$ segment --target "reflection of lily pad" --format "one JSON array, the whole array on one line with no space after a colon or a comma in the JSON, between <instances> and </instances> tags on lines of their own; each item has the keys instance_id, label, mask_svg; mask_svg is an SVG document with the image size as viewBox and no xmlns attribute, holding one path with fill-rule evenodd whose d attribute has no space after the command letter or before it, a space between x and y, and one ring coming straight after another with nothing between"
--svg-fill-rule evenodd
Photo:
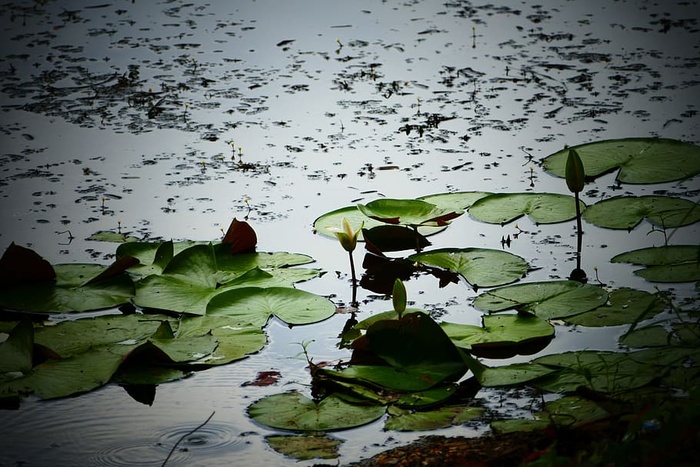
<instances>
[{"instance_id":1,"label":"reflection of lily pad","mask_svg":"<svg viewBox=\"0 0 700 467\"><path fill-rule=\"evenodd\" d=\"M609 302L595 309L573 316L563 318L565 322L589 327L612 326L630 323L652 317L664 310L665 306L656 296L647 292L628 288L612 290L609 294Z\"/></svg>"},{"instance_id":2,"label":"reflection of lily pad","mask_svg":"<svg viewBox=\"0 0 700 467\"><path fill-rule=\"evenodd\" d=\"M511 309L528 312L545 319L561 318L585 312L602 305L607 301L608 295L602 288L593 285L580 283L575 281L547 281L512 285L498 288L484 293L476 297L473 303L475 307L483 311L496 312Z\"/></svg>"},{"instance_id":3,"label":"reflection of lily pad","mask_svg":"<svg viewBox=\"0 0 700 467\"><path fill-rule=\"evenodd\" d=\"M636 226L645 218L655 225L662 228L673 228L696 223L700 218L700 205L685 199L662 196L619 196L598 202L586 209L582 216L588 222L601 227L615 229L631 229Z\"/></svg>"},{"instance_id":4,"label":"reflection of lily pad","mask_svg":"<svg viewBox=\"0 0 700 467\"><path fill-rule=\"evenodd\" d=\"M497 224L506 224L527 214L533 222L540 224L549 224L567 221L575 218L576 214L575 198L568 195L549 193L504 193L491 195L480 199L473 204L469 210L469 214L477 220L488 223ZM580 202L581 212L587 207L584 203Z\"/></svg>"},{"instance_id":5,"label":"reflection of lily pad","mask_svg":"<svg viewBox=\"0 0 700 467\"><path fill-rule=\"evenodd\" d=\"M661 183L689 178L700 173L700 147L679 141L667 139L645 138L628 138L593 142L572 147L579 155L583 163L586 177L594 178L620 168L617 178L620 182L637 184L648 183ZM565 170L569 149L565 148L544 158L543 163L545 170L559 177L565 177Z\"/></svg>"},{"instance_id":6,"label":"reflection of lily pad","mask_svg":"<svg viewBox=\"0 0 700 467\"><path fill-rule=\"evenodd\" d=\"M474 286L483 287L490 287L507 284L515 281L524 276L528 269L528 264L524 259L511 253L498 250L475 248L466 248L464 249L442 249L411 255L409 259L423 264L440 267L458 273Z\"/></svg>"},{"instance_id":7,"label":"reflection of lily pad","mask_svg":"<svg viewBox=\"0 0 700 467\"><path fill-rule=\"evenodd\" d=\"M445 226L453 219L463 214L463 210L456 210L449 208L443 208L419 199L396 199L384 198L371 201L365 205L359 204L358 209L368 217L389 224L397 224L413 226L427 225L432 226Z\"/></svg>"},{"instance_id":8,"label":"reflection of lily pad","mask_svg":"<svg viewBox=\"0 0 700 467\"><path fill-rule=\"evenodd\" d=\"M700 247L693 245L673 245L669 246L644 248L623 253L613 257L610 262L617 263L621 262L647 266L645 268L634 271L634 274L653 282L687 282L700 280Z\"/></svg>"},{"instance_id":9,"label":"reflection of lily pad","mask_svg":"<svg viewBox=\"0 0 700 467\"><path fill-rule=\"evenodd\" d=\"M273 428L296 431L327 431L345 429L367 424L383 416L385 412L385 407L376 405L359 405L351 404L337 396L331 395L317 403L298 392L289 392L268 396L259 400L248 407L248 415L257 422Z\"/></svg>"},{"instance_id":10,"label":"reflection of lily pad","mask_svg":"<svg viewBox=\"0 0 700 467\"><path fill-rule=\"evenodd\" d=\"M554 327L543 319L533 316L523 316L517 315L486 315L482 317L483 326L478 326L443 322L441 326L447 335L460 347L468 349L486 347L503 347L521 344L541 339L551 338L554 334Z\"/></svg>"}]
</instances>

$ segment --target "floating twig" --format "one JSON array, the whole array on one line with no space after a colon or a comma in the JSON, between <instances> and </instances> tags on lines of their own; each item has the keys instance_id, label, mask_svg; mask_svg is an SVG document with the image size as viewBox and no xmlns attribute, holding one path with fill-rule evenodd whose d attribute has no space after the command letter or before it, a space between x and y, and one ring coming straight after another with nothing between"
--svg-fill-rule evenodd
<instances>
[{"instance_id":1,"label":"floating twig","mask_svg":"<svg viewBox=\"0 0 700 467\"><path fill-rule=\"evenodd\" d=\"M187 437L191 435L204 426L209 422L216 412L214 410L210 415L205 421L195 428L189 432L180 437L171 449L168 455L162 464L162 467L164 467L179 444L181 442Z\"/></svg>"}]
</instances>

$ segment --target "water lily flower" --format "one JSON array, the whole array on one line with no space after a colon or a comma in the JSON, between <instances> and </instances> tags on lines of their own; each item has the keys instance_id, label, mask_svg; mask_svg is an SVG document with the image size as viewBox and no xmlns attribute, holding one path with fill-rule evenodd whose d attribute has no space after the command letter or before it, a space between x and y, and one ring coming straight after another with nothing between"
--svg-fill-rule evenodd
<instances>
[{"instance_id":1,"label":"water lily flower","mask_svg":"<svg viewBox=\"0 0 700 467\"><path fill-rule=\"evenodd\" d=\"M341 228L332 228L330 229L336 236L344 249L348 252L352 252L356 247L359 234L364 226L364 222L362 222L359 228L353 231L352 227L348 219L344 217L341 223Z\"/></svg>"}]
</instances>

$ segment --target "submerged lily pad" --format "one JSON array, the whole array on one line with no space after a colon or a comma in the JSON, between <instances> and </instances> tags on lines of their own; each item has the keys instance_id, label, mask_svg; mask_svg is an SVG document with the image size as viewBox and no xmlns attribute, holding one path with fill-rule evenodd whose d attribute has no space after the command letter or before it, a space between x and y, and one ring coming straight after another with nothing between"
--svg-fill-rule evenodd
<instances>
[{"instance_id":1,"label":"submerged lily pad","mask_svg":"<svg viewBox=\"0 0 700 467\"><path fill-rule=\"evenodd\" d=\"M686 199L663 196L619 196L598 202L588 207L582 216L586 221L597 226L612 229L633 229L645 218L655 225L661 228L673 228L692 224L700 220L700 205Z\"/></svg>"},{"instance_id":2,"label":"submerged lily pad","mask_svg":"<svg viewBox=\"0 0 700 467\"><path fill-rule=\"evenodd\" d=\"M570 147L577 151L583 163L586 177L593 179L620 168L617 180L624 183L642 184L647 183L659 183L687 179L700 173L700 146L669 139L645 138L628 138L599 141ZM565 148L544 158L543 163L545 170L559 177L564 177L569 148Z\"/></svg>"},{"instance_id":3,"label":"submerged lily pad","mask_svg":"<svg viewBox=\"0 0 700 467\"><path fill-rule=\"evenodd\" d=\"M490 287L507 284L516 281L525 275L528 269L528 264L524 259L511 253L498 250L478 248L467 248L463 249L440 249L411 255L409 259L423 264L440 267L458 273L475 287Z\"/></svg>"},{"instance_id":4,"label":"submerged lily pad","mask_svg":"<svg viewBox=\"0 0 700 467\"><path fill-rule=\"evenodd\" d=\"M434 410L418 411L411 411L402 409L395 407L390 407L388 411L390 416L385 423L385 430L406 431L424 431L450 427L451 426L458 426L483 415L485 409L481 407L457 406L446 406Z\"/></svg>"},{"instance_id":5,"label":"submerged lily pad","mask_svg":"<svg viewBox=\"0 0 700 467\"><path fill-rule=\"evenodd\" d=\"M464 211L440 207L422 200L416 199L398 199L384 198L369 202L365 205L359 204L358 209L368 217L389 224L398 224L412 226L416 226L425 225L438 227L447 225L453 219L462 215Z\"/></svg>"},{"instance_id":6,"label":"submerged lily pad","mask_svg":"<svg viewBox=\"0 0 700 467\"><path fill-rule=\"evenodd\" d=\"M274 435L265 437L267 442L275 451L298 460L321 459L334 459L339 457L338 450L343 441L327 436L310 435L308 436L286 436Z\"/></svg>"},{"instance_id":7,"label":"submerged lily pad","mask_svg":"<svg viewBox=\"0 0 700 467\"><path fill-rule=\"evenodd\" d=\"M576 218L576 206L574 197L567 195L551 193L527 193L508 193L494 194L480 199L473 204L469 210L469 214L475 219L483 222L502 225L518 219L524 215L528 215L533 222L540 224L548 224L564 222ZM580 200L579 204L582 212L586 209L586 205Z\"/></svg>"},{"instance_id":8,"label":"submerged lily pad","mask_svg":"<svg viewBox=\"0 0 700 467\"><path fill-rule=\"evenodd\" d=\"M511 309L531 313L543 319L563 318L594 309L606 303L609 295L601 288L593 285L572 281L549 281L510 285L495 289L484 293L476 297L473 303L475 307L483 311L496 312Z\"/></svg>"},{"instance_id":9,"label":"submerged lily pad","mask_svg":"<svg viewBox=\"0 0 700 467\"><path fill-rule=\"evenodd\" d=\"M345 429L367 424L383 416L385 412L385 407L377 405L360 405L352 404L335 395L331 395L317 403L298 392L294 391L265 397L247 407L249 416L258 423L274 428L295 431L328 431Z\"/></svg>"},{"instance_id":10,"label":"submerged lily pad","mask_svg":"<svg viewBox=\"0 0 700 467\"><path fill-rule=\"evenodd\" d=\"M483 347L504 347L527 343L534 340L547 339L554 336L554 327L545 320L534 316L516 315L486 315L482 317L483 326L479 326L442 322L441 327L457 346L468 349L475 349Z\"/></svg>"},{"instance_id":11,"label":"submerged lily pad","mask_svg":"<svg viewBox=\"0 0 700 467\"><path fill-rule=\"evenodd\" d=\"M617 263L621 262L647 266L646 268L635 270L634 274L653 282L688 282L700 280L700 246L692 245L672 245L668 246L644 248L623 253L612 257L610 262Z\"/></svg>"}]
</instances>

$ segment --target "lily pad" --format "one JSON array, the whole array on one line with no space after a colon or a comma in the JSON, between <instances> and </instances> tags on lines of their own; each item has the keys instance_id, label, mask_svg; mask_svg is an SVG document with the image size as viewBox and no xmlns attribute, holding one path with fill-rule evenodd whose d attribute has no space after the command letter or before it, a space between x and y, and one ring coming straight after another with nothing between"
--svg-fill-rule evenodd
<instances>
[{"instance_id":1,"label":"lily pad","mask_svg":"<svg viewBox=\"0 0 700 467\"><path fill-rule=\"evenodd\" d=\"M308 436L290 436L272 435L265 438L267 442L275 451L298 460L323 459L334 459L339 457L339 448L343 441L327 436L310 435Z\"/></svg>"},{"instance_id":2,"label":"lily pad","mask_svg":"<svg viewBox=\"0 0 700 467\"><path fill-rule=\"evenodd\" d=\"M636 265L643 265L647 268L635 270L634 274L653 282L690 282L700 280L700 246L692 245L672 245L668 246L644 248L623 253L610 258L612 263L630 263Z\"/></svg>"},{"instance_id":3,"label":"lily pad","mask_svg":"<svg viewBox=\"0 0 700 467\"><path fill-rule=\"evenodd\" d=\"M313 224L314 232L329 238L336 239L334 229L341 225L343 218L347 218L353 231L363 226L367 229L387 224L371 218L366 215L356 206L348 206L324 214L318 217ZM422 225L418 227L418 231L421 235L428 236L444 230L446 226L437 227ZM362 233L360 233L359 240L363 240Z\"/></svg>"},{"instance_id":4,"label":"lily pad","mask_svg":"<svg viewBox=\"0 0 700 467\"><path fill-rule=\"evenodd\" d=\"M562 318L566 323L592 327L613 326L632 323L653 317L665 309L664 303L656 296L648 292L627 288L622 288L610 291L608 303L592 310L573 316Z\"/></svg>"},{"instance_id":5,"label":"lily pad","mask_svg":"<svg viewBox=\"0 0 700 467\"><path fill-rule=\"evenodd\" d=\"M465 211L478 200L494 193L489 192L473 191L466 191L464 192L440 193L418 197L417 199L433 204L443 209L457 211Z\"/></svg>"},{"instance_id":6,"label":"lily pad","mask_svg":"<svg viewBox=\"0 0 700 467\"><path fill-rule=\"evenodd\" d=\"M537 317L515 314L516 315L486 315L482 317L483 326L479 326L442 322L441 326L445 332L459 348L471 349L513 346L539 340L554 337L554 327L545 320Z\"/></svg>"},{"instance_id":7,"label":"lily pad","mask_svg":"<svg viewBox=\"0 0 700 467\"><path fill-rule=\"evenodd\" d=\"M385 407L376 405L358 405L349 403L335 395L331 395L317 403L298 392L294 391L265 397L248 406L248 415L254 420L260 424L274 428L293 431L328 431L346 429L367 424L378 419L384 415Z\"/></svg>"},{"instance_id":8,"label":"lily pad","mask_svg":"<svg viewBox=\"0 0 700 467\"><path fill-rule=\"evenodd\" d=\"M611 394L615 394L644 386L662 375L661 366L643 363L635 360L631 354L619 352L577 351L545 356L534 360L534 364L550 366L561 370L547 378L540 379L533 384L538 388L557 393L572 393L582 386L594 391Z\"/></svg>"},{"instance_id":9,"label":"lily pad","mask_svg":"<svg viewBox=\"0 0 700 467\"><path fill-rule=\"evenodd\" d=\"M411 255L408 259L424 264L435 266L459 273L466 280L475 287L490 287L507 284L516 281L525 275L528 269L528 264L524 259L511 253L498 250L477 248L454 249L446 248Z\"/></svg>"},{"instance_id":10,"label":"lily pad","mask_svg":"<svg viewBox=\"0 0 700 467\"><path fill-rule=\"evenodd\" d=\"M603 228L631 230L646 218L653 224L661 228L674 228L692 224L700 220L700 205L686 199L663 196L618 196L598 202L588 207L582 216L587 222Z\"/></svg>"},{"instance_id":11,"label":"lily pad","mask_svg":"<svg viewBox=\"0 0 700 467\"><path fill-rule=\"evenodd\" d=\"M468 369L462 354L436 322L426 314L420 311L403 314L400 319L376 321L369 326L365 335L353 342L354 351L350 366L340 371L322 370L329 377L362 382L395 391L424 391L445 382L454 381L463 375Z\"/></svg>"},{"instance_id":12,"label":"lily pad","mask_svg":"<svg viewBox=\"0 0 700 467\"><path fill-rule=\"evenodd\" d=\"M528 193L508 193L494 194L480 199L473 204L469 210L469 214L475 219L487 223L504 225L526 215L534 222L540 224L550 224L568 221L576 218L576 209L575 198L569 195L550 193ZM579 204L582 212L586 209L586 205L580 200Z\"/></svg>"},{"instance_id":13,"label":"lily pad","mask_svg":"<svg viewBox=\"0 0 700 467\"><path fill-rule=\"evenodd\" d=\"M628 138L599 141L571 147L576 150L582 160L586 177L592 179L619 169L617 180L624 183L640 184L649 183L660 183L687 179L700 173L700 146L669 139L643 138ZM569 147L543 158L544 170L564 179Z\"/></svg>"},{"instance_id":14,"label":"lily pad","mask_svg":"<svg viewBox=\"0 0 700 467\"><path fill-rule=\"evenodd\" d=\"M34 346L34 333L33 324L27 319L16 324L5 341L0 344L0 373L26 372L31 371Z\"/></svg>"},{"instance_id":15,"label":"lily pad","mask_svg":"<svg viewBox=\"0 0 700 467\"><path fill-rule=\"evenodd\" d=\"M446 406L434 410L422 411L411 411L393 407L387 409L390 416L385 423L385 430L406 431L424 431L450 427L451 426L458 426L483 415L485 409L480 407L458 406Z\"/></svg>"},{"instance_id":16,"label":"lily pad","mask_svg":"<svg viewBox=\"0 0 700 467\"><path fill-rule=\"evenodd\" d=\"M357 206L360 211L368 217L389 224L398 224L410 226L417 226L426 225L439 227L448 225L451 220L462 215L464 211L443 208L419 199L400 199L382 198L370 202L365 205L360 204Z\"/></svg>"},{"instance_id":17,"label":"lily pad","mask_svg":"<svg viewBox=\"0 0 700 467\"><path fill-rule=\"evenodd\" d=\"M134 285L131 279L124 273L109 276L102 280L91 280L106 271L109 267L95 264L76 264L52 265L56 275L56 280L43 281L18 285L11 288L0 288L0 306L10 309L32 312L47 313L60 313L89 311L115 307L129 301L134 296Z\"/></svg>"},{"instance_id":18,"label":"lily pad","mask_svg":"<svg viewBox=\"0 0 700 467\"><path fill-rule=\"evenodd\" d=\"M475 307L483 311L496 312L511 309L531 313L543 319L563 318L594 309L606 303L608 296L607 292L599 287L574 281L547 281L512 285L498 288L482 294L476 297L473 303Z\"/></svg>"},{"instance_id":19,"label":"lily pad","mask_svg":"<svg viewBox=\"0 0 700 467\"><path fill-rule=\"evenodd\" d=\"M335 314L335 305L326 298L301 290L288 287L271 287L267 288L251 287L245 287L232 289L221 293L212 298L207 307L206 314L210 316L226 316L232 326L241 325L264 326L272 315L276 316L287 324L294 325L308 324L324 320Z\"/></svg>"}]
</instances>

